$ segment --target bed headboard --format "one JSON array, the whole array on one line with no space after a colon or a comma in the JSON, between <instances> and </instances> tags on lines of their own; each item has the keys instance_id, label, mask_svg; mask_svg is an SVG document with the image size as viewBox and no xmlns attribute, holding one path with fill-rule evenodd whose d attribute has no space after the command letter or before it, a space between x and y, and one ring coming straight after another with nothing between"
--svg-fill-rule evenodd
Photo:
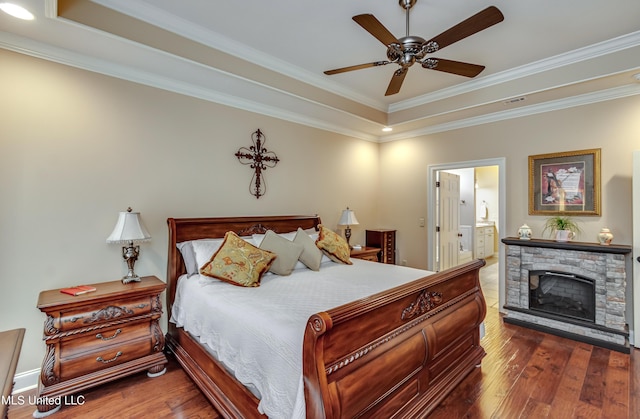
<instances>
[{"instance_id":1,"label":"bed headboard","mask_svg":"<svg viewBox=\"0 0 640 419\"><path fill-rule=\"evenodd\" d=\"M185 241L209 238L222 238L227 231L232 231L241 236L245 236L253 234L263 234L268 230L272 230L277 233L284 233L296 231L298 227L305 229L317 228L321 221L318 215L312 216L260 216L238 217L190 218L171 218L167 219L169 231L167 278L167 312L170 313L176 290L177 280L181 274L186 273L185 266L180 253L176 246L177 243Z\"/></svg>"}]
</instances>

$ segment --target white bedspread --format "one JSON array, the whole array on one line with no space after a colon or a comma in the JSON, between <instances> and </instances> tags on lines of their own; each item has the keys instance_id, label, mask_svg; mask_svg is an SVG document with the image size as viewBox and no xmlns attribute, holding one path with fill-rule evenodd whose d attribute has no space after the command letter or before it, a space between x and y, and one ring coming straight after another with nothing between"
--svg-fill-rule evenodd
<instances>
[{"instance_id":1,"label":"white bedspread","mask_svg":"<svg viewBox=\"0 0 640 419\"><path fill-rule=\"evenodd\" d=\"M296 270L291 276L264 275L260 287L252 288L239 287L199 275L180 278L170 320L209 346L216 358L226 365L244 385L257 390L260 400L259 411L271 418L305 418L304 392L302 376L302 343L307 320L312 314L330 309L425 276L431 273L427 271L354 259L352 265L344 265L331 262L324 263L319 271L304 269Z\"/></svg>"}]
</instances>

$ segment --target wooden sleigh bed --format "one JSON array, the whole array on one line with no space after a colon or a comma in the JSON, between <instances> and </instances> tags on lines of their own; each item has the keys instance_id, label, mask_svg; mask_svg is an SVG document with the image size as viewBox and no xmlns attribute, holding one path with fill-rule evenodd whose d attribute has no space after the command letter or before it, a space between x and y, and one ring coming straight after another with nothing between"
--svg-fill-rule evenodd
<instances>
[{"instance_id":1,"label":"wooden sleigh bed","mask_svg":"<svg viewBox=\"0 0 640 419\"><path fill-rule=\"evenodd\" d=\"M302 360L306 418L405 417L423 417L433 410L463 378L479 365L485 353L480 344L479 327L485 316L486 308L479 282L479 270L485 263L481 259L468 263L314 315L309 318L304 335ZM229 418L264 418L257 410L259 400L227 371L192 335L170 322L166 341L167 347L220 414ZM176 244L184 241L223 237L228 230L241 235L262 234L267 230L284 233L302 229L316 228L321 223L318 216L267 216L257 217L167 219L169 230L167 286L167 311L171 313L179 277L186 272L184 262Z\"/></svg>"}]
</instances>

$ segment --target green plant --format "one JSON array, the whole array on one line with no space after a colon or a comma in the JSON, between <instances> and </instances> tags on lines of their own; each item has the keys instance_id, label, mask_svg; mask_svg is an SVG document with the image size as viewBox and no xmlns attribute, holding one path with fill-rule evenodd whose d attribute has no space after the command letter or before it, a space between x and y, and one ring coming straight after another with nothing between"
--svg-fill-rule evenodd
<instances>
[{"instance_id":1,"label":"green plant","mask_svg":"<svg viewBox=\"0 0 640 419\"><path fill-rule=\"evenodd\" d=\"M558 216L553 216L547 219L543 230L543 234L549 229L551 239L555 237L557 231L562 230L567 230L572 232L576 235L581 232L581 229L577 222L569 216L557 215Z\"/></svg>"}]
</instances>

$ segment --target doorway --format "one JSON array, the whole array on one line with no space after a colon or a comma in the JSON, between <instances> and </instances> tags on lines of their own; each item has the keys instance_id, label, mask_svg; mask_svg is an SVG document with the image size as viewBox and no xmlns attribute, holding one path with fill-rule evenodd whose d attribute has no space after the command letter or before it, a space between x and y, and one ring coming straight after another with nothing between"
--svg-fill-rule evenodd
<instances>
[{"instance_id":1,"label":"doorway","mask_svg":"<svg viewBox=\"0 0 640 419\"><path fill-rule=\"evenodd\" d=\"M506 158L501 158L489 159L432 165L428 166L428 185L430 185L428 192L428 212L431 216L429 218L428 251L427 260L429 269L434 271L438 269L437 251L438 247L438 235L437 231L438 223L438 195L436 184L440 172L449 171L459 171L463 169L482 169L497 165L497 195L496 199L498 216L495 224L498 247L497 252L497 264L502 266L505 259L504 248L499 241L504 235L506 224ZM500 311L505 302L505 271L497 266L498 296L498 308ZM474 215L479 215L474 207Z\"/></svg>"}]
</instances>

